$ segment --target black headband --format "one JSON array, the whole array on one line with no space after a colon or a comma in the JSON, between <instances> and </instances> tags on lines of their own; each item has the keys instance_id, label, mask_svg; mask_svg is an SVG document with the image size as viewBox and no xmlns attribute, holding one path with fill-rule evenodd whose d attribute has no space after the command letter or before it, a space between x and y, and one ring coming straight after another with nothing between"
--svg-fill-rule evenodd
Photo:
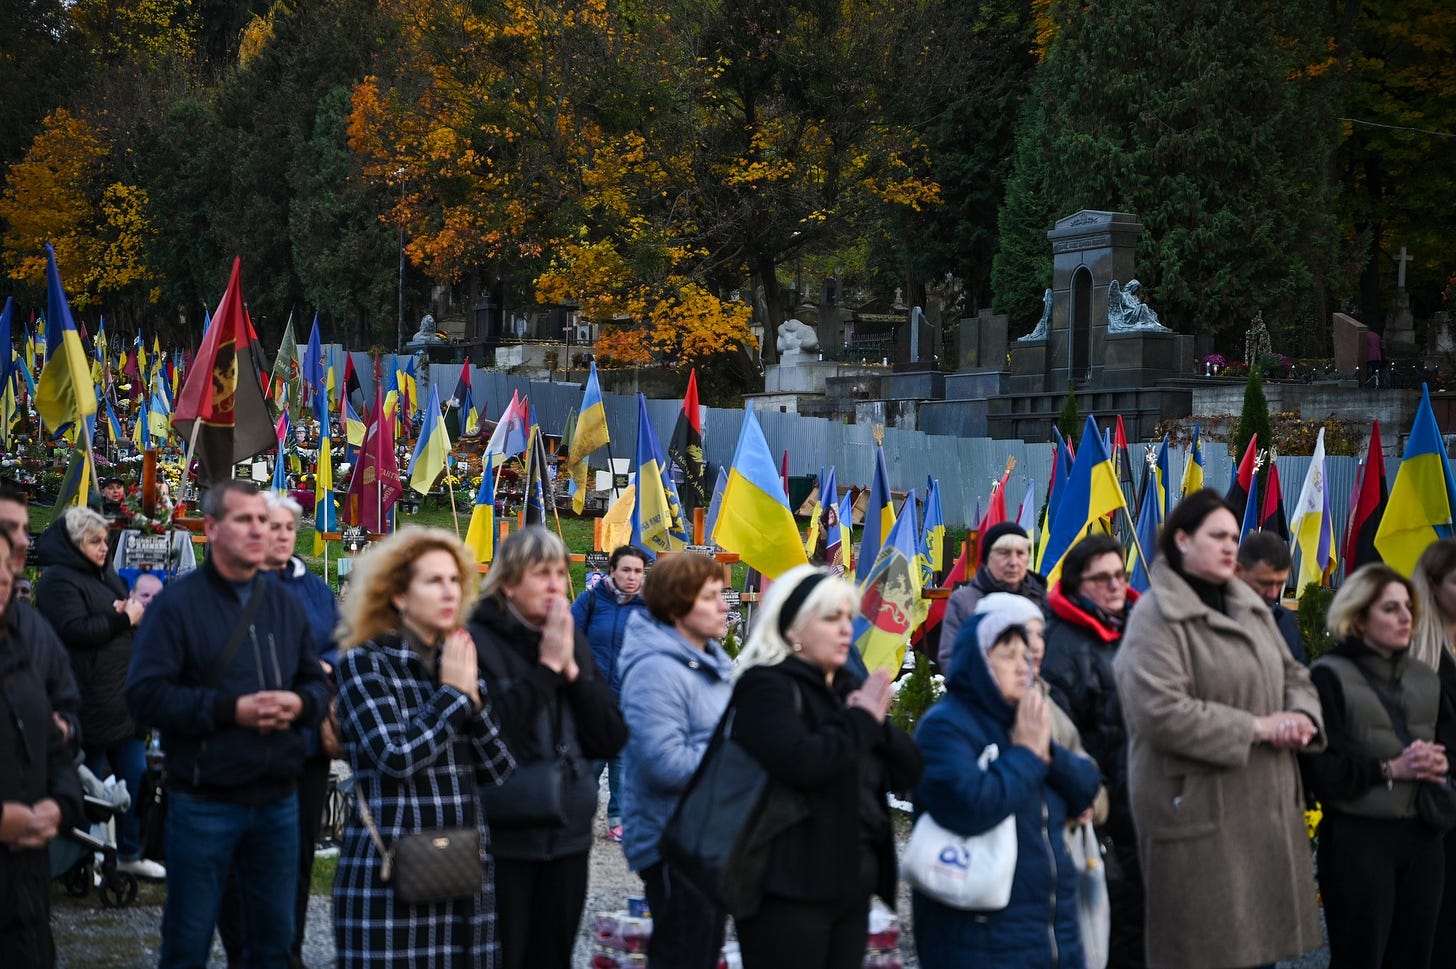
<instances>
[{"instance_id":1,"label":"black headband","mask_svg":"<svg viewBox=\"0 0 1456 969\"><path fill-rule=\"evenodd\" d=\"M778 619L778 627L781 637L787 639L788 631L802 606L817 585L829 576L827 572L816 572L809 576L789 593L781 609Z\"/></svg>"}]
</instances>

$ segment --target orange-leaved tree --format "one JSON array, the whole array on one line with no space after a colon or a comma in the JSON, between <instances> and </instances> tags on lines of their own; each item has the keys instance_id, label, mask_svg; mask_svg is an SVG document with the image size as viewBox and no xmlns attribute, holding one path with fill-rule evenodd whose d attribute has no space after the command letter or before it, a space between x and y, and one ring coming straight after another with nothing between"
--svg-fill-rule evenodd
<instances>
[{"instance_id":1,"label":"orange-leaved tree","mask_svg":"<svg viewBox=\"0 0 1456 969\"><path fill-rule=\"evenodd\" d=\"M44 243L53 243L72 304L79 308L103 304L110 297L128 297L154 304L160 297L155 273L145 255L154 235L147 215L148 197L144 188L115 179L110 162L111 146L104 133L83 118L58 108L48 116L25 156L10 167L0 202L0 219L6 226L1 256L10 279L43 288L45 269Z\"/></svg>"}]
</instances>

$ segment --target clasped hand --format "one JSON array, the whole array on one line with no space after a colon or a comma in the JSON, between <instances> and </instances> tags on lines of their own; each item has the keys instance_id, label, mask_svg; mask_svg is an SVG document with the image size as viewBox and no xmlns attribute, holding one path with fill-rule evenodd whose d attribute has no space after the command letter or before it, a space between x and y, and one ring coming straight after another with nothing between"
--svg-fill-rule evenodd
<instances>
[{"instance_id":1,"label":"clasped hand","mask_svg":"<svg viewBox=\"0 0 1456 969\"><path fill-rule=\"evenodd\" d=\"M1421 740L1415 740L1403 750L1400 756L1390 761L1391 778L1399 780L1411 780L1440 781L1445 778L1449 768L1444 746L1440 744Z\"/></svg>"},{"instance_id":2,"label":"clasped hand","mask_svg":"<svg viewBox=\"0 0 1456 969\"><path fill-rule=\"evenodd\" d=\"M288 729L302 710L302 699L292 691L270 690L239 696L236 702L236 722L241 726L257 730L265 734L275 731Z\"/></svg>"}]
</instances>

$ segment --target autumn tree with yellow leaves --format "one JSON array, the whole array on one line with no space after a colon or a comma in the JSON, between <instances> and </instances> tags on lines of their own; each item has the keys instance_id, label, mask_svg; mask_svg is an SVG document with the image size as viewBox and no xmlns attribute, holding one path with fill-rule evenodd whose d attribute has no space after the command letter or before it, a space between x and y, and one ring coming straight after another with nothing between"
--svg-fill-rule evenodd
<instances>
[{"instance_id":1,"label":"autumn tree with yellow leaves","mask_svg":"<svg viewBox=\"0 0 1456 969\"><path fill-rule=\"evenodd\" d=\"M512 0L487 7L451 2L391 6L401 41L355 91L349 143L366 158L366 171L396 188L398 201L388 218L405 229L410 258L434 278L460 280L481 269L515 277L539 303L574 302L604 329L597 350L604 364L640 365L658 357L688 363L752 343L747 302L728 298L732 291L762 291L773 323L785 310L778 269L792 254L840 246L886 207L934 204L938 190L918 165L914 135L877 112L884 78L875 27L894 15L871 3L678 5L660 0L611 9L598 0L551 4Z\"/></svg>"},{"instance_id":2,"label":"autumn tree with yellow leaves","mask_svg":"<svg viewBox=\"0 0 1456 969\"><path fill-rule=\"evenodd\" d=\"M115 179L108 159L112 148L104 136L84 119L58 107L48 118L23 159L12 166L0 202L0 219L5 225L3 256L6 272L13 281L44 288L46 263L43 246L52 242L72 305L82 309L111 296L128 296L153 304L159 297L154 272L147 263L146 250L153 237L147 213L148 197L144 188Z\"/></svg>"}]
</instances>

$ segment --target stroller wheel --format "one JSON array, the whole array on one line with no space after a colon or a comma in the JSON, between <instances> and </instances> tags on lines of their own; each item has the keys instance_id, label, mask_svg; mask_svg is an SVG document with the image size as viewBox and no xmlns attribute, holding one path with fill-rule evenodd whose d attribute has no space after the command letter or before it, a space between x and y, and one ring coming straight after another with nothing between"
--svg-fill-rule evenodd
<instances>
[{"instance_id":1,"label":"stroller wheel","mask_svg":"<svg viewBox=\"0 0 1456 969\"><path fill-rule=\"evenodd\" d=\"M84 898L92 888L91 866L87 861L74 866L65 872L63 884L65 889L69 895L75 898Z\"/></svg>"},{"instance_id":2,"label":"stroller wheel","mask_svg":"<svg viewBox=\"0 0 1456 969\"><path fill-rule=\"evenodd\" d=\"M98 890L103 908L116 908L129 906L136 898L138 891L138 881L135 876L128 872L115 872L104 879Z\"/></svg>"}]
</instances>

